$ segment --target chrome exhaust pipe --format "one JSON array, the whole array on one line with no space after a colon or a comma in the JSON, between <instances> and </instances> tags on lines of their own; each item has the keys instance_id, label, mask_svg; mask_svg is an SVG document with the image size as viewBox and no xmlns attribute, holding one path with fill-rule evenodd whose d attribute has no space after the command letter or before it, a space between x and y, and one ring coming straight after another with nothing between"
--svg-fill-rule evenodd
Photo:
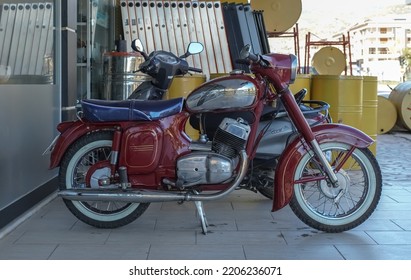
<instances>
[{"instance_id":1,"label":"chrome exhaust pipe","mask_svg":"<svg viewBox=\"0 0 411 280\"><path fill-rule=\"evenodd\" d=\"M208 194L197 194L189 192L180 193L167 191L141 190L125 190L120 188L104 189L69 189L57 192L59 196L65 199L77 201L105 201L131 203L144 203L161 202L184 201L207 201L219 199L229 194L238 187L246 175L248 166L248 156L244 150L240 152L241 164L238 174L230 187L222 191Z\"/></svg>"}]
</instances>

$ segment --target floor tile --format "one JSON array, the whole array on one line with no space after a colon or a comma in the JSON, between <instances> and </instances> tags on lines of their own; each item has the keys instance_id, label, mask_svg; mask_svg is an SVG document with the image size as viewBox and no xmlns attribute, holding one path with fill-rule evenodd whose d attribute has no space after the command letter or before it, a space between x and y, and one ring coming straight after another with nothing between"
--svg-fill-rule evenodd
<instances>
[{"instance_id":1,"label":"floor tile","mask_svg":"<svg viewBox=\"0 0 411 280\"><path fill-rule=\"evenodd\" d=\"M384 245L390 244L391 245L407 245L411 244L411 231L367 231L367 233L377 244Z\"/></svg>"},{"instance_id":2,"label":"floor tile","mask_svg":"<svg viewBox=\"0 0 411 280\"><path fill-rule=\"evenodd\" d=\"M114 244L110 245L82 245L72 244L68 245L64 244L57 247L49 259L54 260L122 260L147 259L149 251L149 245L139 245L135 246Z\"/></svg>"},{"instance_id":3,"label":"floor tile","mask_svg":"<svg viewBox=\"0 0 411 280\"><path fill-rule=\"evenodd\" d=\"M244 245L244 249L245 253L247 259L252 260L339 260L343 259L343 258L336 248L332 245L307 245L303 246L297 245L278 245L274 246L268 245Z\"/></svg>"},{"instance_id":4,"label":"floor tile","mask_svg":"<svg viewBox=\"0 0 411 280\"><path fill-rule=\"evenodd\" d=\"M109 237L110 231L103 229L91 229L87 231L60 231L50 230L46 228L41 230L28 231L21 236L16 242L16 244L104 244Z\"/></svg>"},{"instance_id":5,"label":"floor tile","mask_svg":"<svg viewBox=\"0 0 411 280\"><path fill-rule=\"evenodd\" d=\"M389 230L387 231L398 230L404 230L398 224L393 221L389 219L374 219L372 218L367 220L362 224L351 230L354 231L370 231L368 230L382 231Z\"/></svg>"},{"instance_id":6,"label":"floor tile","mask_svg":"<svg viewBox=\"0 0 411 280\"><path fill-rule=\"evenodd\" d=\"M285 244L284 239L279 231L270 231L272 230L264 231L219 231L211 231L206 235L199 235L197 239L197 243L202 245L206 244L213 245L222 244L226 245L243 244Z\"/></svg>"},{"instance_id":7,"label":"floor tile","mask_svg":"<svg viewBox=\"0 0 411 280\"><path fill-rule=\"evenodd\" d=\"M351 260L411 260L411 245L358 245L354 246L348 245L336 245L336 247L341 254L343 255L344 259Z\"/></svg>"},{"instance_id":8,"label":"floor tile","mask_svg":"<svg viewBox=\"0 0 411 280\"><path fill-rule=\"evenodd\" d=\"M106 244L135 244L133 245L142 244L181 244L185 245L190 244L196 244L196 230L184 231L164 231L166 230L156 231L143 230L137 231L124 231L112 230L111 234L106 241Z\"/></svg>"},{"instance_id":9,"label":"floor tile","mask_svg":"<svg viewBox=\"0 0 411 280\"><path fill-rule=\"evenodd\" d=\"M148 259L151 260L237 260L244 260L245 258L244 251L242 245L221 245L223 244L215 245L166 245L160 246L156 244L151 246L149 255Z\"/></svg>"},{"instance_id":10,"label":"floor tile","mask_svg":"<svg viewBox=\"0 0 411 280\"><path fill-rule=\"evenodd\" d=\"M0 255L0 260L47 260L56 248L58 246L54 244L44 244L40 243L38 244L8 244L1 246Z\"/></svg>"},{"instance_id":11,"label":"floor tile","mask_svg":"<svg viewBox=\"0 0 411 280\"><path fill-rule=\"evenodd\" d=\"M411 231L411 217L410 219L394 220L393 219L393 223L394 223L399 226L402 230Z\"/></svg>"},{"instance_id":12,"label":"floor tile","mask_svg":"<svg viewBox=\"0 0 411 280\"><path fill-rule=\"evenodd\" d=\"M331 245L340 244L350 244L354 245L361 244L377 244L374 240L363 231L352 231L340 233L329 233L321 232L314 230L300 230L298 231L283 231L281 232L288 245L298 245L302 246L311 245L327 244Z\"/></svg>"}]
</instances>

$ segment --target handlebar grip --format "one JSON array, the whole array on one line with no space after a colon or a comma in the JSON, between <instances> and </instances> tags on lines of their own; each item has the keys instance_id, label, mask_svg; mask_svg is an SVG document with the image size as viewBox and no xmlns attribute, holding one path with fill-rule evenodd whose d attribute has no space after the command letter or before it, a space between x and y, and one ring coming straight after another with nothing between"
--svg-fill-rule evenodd
<instances>
[{"instance_id":1,"label":"handlebar grip","mask_svg":"<svg viewBox=\"0 0 411 280\"><path fill-rule=\"evenodd\" d=\"M197 72L197 73L201 73L204 71L202 69L193 67L188 67L188 71Z\"/></svg>"},{"instance_id":2,"label":"handlebar grip","mask_svg":"<svg viewBox=\"0 0 411 280\"><path fill-rule=\"evenodd\" d=\"M250 52L248 56L249 59L254 62L258 62L260 60L259 56Z\"/></svg>"},{"instance_id":3,"label":"handlebar grip","mask_svg":"<svg viewBox=\"0 0 411 280\"><path fill-rule=\"evenodd\" d=\"M249 65L250 63L247 59L243 59L239 58L241 59L237 59L236 58L235 63L240 64Z\"/></svg>"}]
</instances>

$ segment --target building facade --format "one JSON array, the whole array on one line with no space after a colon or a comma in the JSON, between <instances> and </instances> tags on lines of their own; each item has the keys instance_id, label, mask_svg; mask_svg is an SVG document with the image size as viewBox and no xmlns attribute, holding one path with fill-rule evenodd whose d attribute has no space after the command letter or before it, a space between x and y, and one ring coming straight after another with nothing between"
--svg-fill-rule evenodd
<instances>
[{"instance_id":1,"label":"building facade","mask_svg":"<svg viewBox=\"0 0 411 280\"><path fill-rule=\"evenodd\" d=\"M405 69L401 67L399 57L403 55L404 49L411 47L411 15L400 15L380 18L372 18L354 26L349 29L351 46L352 60L355 71L354 72L355 75L366 75L377 76L382 81L401 81L404 79Z\"/></svg>"}]
</instances>

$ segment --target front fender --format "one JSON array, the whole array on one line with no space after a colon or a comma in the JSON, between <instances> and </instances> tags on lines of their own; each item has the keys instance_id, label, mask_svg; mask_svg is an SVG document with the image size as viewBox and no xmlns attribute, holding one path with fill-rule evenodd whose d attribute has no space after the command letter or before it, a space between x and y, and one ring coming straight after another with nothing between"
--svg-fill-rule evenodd
<instances>
[{"instance_id":1,"label":"front fender","mask_svg":"<svg viewBox=\"0 0 411 280\"><path fill-rule=\"evenodd\" d=\"M295 167L306 152L302 145L301 138L300 136L287 146L280 158L276 169L274 181L274 195L272 211L276 211L282 208L288 204L293 196L294 178ZM312 130L319 144L338 141L359 148L365 148L372 144L374 140L363 132L353 127L341 124L324 124L313 127Z\"/></svg>"},{"instance_id":2,"label":"front fender","mask_svg":"<svg viewBox=\"0 0 411 280\"><path fill-rule=\"evenodd\" d=\"M97 129L91 124L85 123L81 121L75 121L71 122L67 122L59 124L58 129L61 134L58 138L50 156L50 161L49 168L52 169L58 167L60 164L61 160L67 149L71 144L82 136L86 134L91 131Z\"/></svg>"}]
</instances>

